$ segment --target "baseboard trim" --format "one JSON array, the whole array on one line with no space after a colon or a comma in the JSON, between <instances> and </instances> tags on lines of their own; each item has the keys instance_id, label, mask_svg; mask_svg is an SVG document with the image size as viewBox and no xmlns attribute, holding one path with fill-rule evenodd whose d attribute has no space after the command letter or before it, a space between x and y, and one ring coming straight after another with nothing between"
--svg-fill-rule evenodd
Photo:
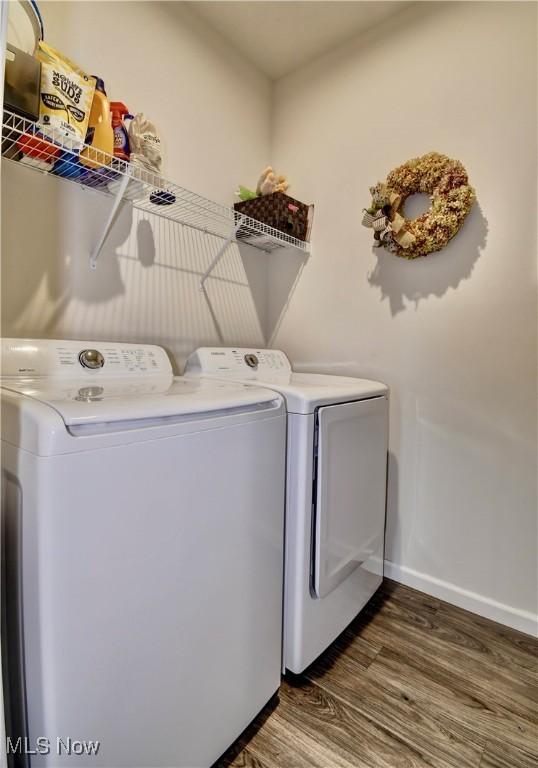
<instances>
[{"instance_id":1,"label":"baseboard trim","mask_svg":"<svg viewBox=\"0 0 538 768\"><path fill-rule=\"evenodd\" d=\"M538 615L502 604L491 599L464 589L426 574L414 570L408 567L385 560L385 576L405 585L411 587L456 606L517 630L534 637L538 637Z\"/></svg>"}]
</instances>

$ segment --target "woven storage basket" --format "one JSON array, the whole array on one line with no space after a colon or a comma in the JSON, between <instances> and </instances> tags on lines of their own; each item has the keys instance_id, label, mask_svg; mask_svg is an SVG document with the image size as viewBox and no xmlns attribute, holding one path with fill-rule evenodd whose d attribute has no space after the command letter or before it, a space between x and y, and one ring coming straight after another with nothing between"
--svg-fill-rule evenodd
<instances>
[{"instance_id":1,"label":"woven storage basket","mask_svg":"<svg viewBox=\"0 0 538 768\"><path fill-rule=\"evenodd\" d=\"M309 240L313 207L296 200L281 192L276 192L271 194L257 197L251 200L239 202L234 205L235 210L291 236L303 241Z\"/></svg>"}]
</instances>

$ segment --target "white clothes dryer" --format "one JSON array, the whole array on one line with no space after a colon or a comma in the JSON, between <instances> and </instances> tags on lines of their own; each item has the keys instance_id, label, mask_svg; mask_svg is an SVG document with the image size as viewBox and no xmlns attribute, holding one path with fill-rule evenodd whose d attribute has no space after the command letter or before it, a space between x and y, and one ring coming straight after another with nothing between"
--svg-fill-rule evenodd
<instances>
[{"instance_id":1,"label":"white clothes dryer","mask_svg":"<svg viewBox=\"0 0 538 768\"><path fill-rule=\"evenodd\" d=\"M174 379L167 354L158 346L117 343L8 339L3 341L2 415L3 641L3 677L10 753L16 765L55 766L208 768L226 750L280 686L286 412L281 397L271 390L231 383Z\"/></svg>"},{"instance_id":2,"label":"white clothes dryer","mask_svg":"<svg viewBox=\"0 0 538 768\"><path fill-rule=\"evenodd\" d=\"M188 358L185 376L239 381L270 387L285 397L288 415L283 667L299 674L341 633L372 596L382 582L383 574L388 430L388 388L379 382L347 377L308 373L294 373L285 354L279 350L200 348Z\"/></svg>"}]
</instances>

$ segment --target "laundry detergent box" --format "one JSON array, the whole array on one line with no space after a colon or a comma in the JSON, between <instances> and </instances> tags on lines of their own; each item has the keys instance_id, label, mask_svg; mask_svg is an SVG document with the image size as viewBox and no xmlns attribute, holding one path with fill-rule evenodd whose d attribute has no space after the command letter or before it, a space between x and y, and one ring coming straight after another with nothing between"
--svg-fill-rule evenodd
<instances>
[{"instance_id":1,"label":"laundry detergent box","mask_svg":"<svg viewBox=\"0 0 538 768\"><path fill-rule=\"evenodd\" d=\"M96 82L95 78L87 75L78 66L56 50L40 40L36 56L41 63L41 78L39 120L44 132L51 138L72 140L72 149L84 142L88 126L89 115L94 94ZM47 127L51 129L50 133L47 132Z\"/></svg>"}]
</instances>

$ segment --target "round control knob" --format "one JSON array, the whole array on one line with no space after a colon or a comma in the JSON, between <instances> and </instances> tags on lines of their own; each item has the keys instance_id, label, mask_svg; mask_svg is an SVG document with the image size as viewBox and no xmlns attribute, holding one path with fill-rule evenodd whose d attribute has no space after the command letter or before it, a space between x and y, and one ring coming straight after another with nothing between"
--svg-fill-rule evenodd
<instances>
[{"instance_id":1,"label":"round control knob","mask_svg":"<svg viewBox=\"0 0 538 768\"><path fill-rule=\"evenodd\" d=\"M256 355L254 354L247 354L243 357L247 365L251 368L256 369L258 366L259 361Z\"/></svg>"},{"instance_id":2,"label":"round control knob","mask_svg":"<svg viewBox=\"0 0 538 768\"><path fill-rule=\"evenodd\" d=\"M97 350L93 349L87 349L80 352L79 357L79 361L83 367L91 369L97 369L103 367L105 362L103 355Z\"/></svg>"}]
</instances>

